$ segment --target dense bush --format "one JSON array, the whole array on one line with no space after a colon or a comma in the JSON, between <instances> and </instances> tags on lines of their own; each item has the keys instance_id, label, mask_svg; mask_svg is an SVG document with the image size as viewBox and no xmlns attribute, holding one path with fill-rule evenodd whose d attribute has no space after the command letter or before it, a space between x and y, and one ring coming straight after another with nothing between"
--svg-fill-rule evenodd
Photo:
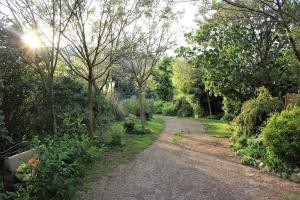
<instances>
[{"instance_id":1,"label":"dense bush","mask_svg":"<svg viewBox=\"0 0 300 200\"><path fill-rule=\"evenodd\" d=\"M172 116L176 116L177 112L176 110L176 106L171 102L164 102L162 106L162 113L163 115Z\"/></svg>"},{"instance_id":2,"label":"dense bush","mask_svg":"<svg viewBox=\"0 0 300 200\"><path fill-rule=\"evenodd\" d=\"M7 131L4 123L4 119L2 111L0 109L0 144L1 144L0 148L0 152L6 150L4 149L8 147L8 145L12 143L12 138L9 136L8 131Z\"/></svg>"},{"instance_id":3,"label":"dense bush","mask_svg":"<svg viewBox=\"0 0 300 200\"><path fill-rule=\"evenodd\" d=\"M234 142L232 142L230 146L236 151L238 151L239 150L247 147L247 137L243 135L242 136L235 138Z\"/></svg>"},{"instance_id":4,"label":"dense bush","mask_svg":"<svg viewBox=\"0 0 300 200\"><path fill-rule=\"evenodd\" d=\"M0 109L3 113L6 128L10 136L14 135L11 142L15 143L19 142L24 136L29 139L31 138L33 132L48 132L47 121L47 112L45 112L45 105L44 94L42 88L42 83L39 76L29 67L19 59L15 59L20 57L17 51L7 48L1 48L0 51ZM0 42L2 36L0 36Z\"/></svg>"},{"instance_id":5,"label":"dense bush","mask_svg":"<svg viewBox=\"0 0 300 200\"><path fill-rule=\"evenodd\" d=\"M117 146L123 146L122 139L124 135L124 128L118 123L112 123L105 132L104 135L104 144L108 145Z\"/></svg>"},{"instance_id":6,"label":"dense bush","mask_svg":"<svg viewBox=\"0 0 300 200\"><path fill-rule=\"evenodd\" d=\"M224 98L223 101L223 105L222 110L223 108L224 114L223 119L226 120L230 121L234 119L240 112L242 105L242 103L241 102L237 100L233 100L228 98Z\"/></svg>"},{"instance_id":7,"label":"dense bush","mask_svg":"<svg viewBox=\"0 0 300 200\"><path fill-rule=\"evenodd\" d=\"M125 118L123 125L126 131L126 133L131 133L134 129L134 128L136 121L136 116L132 114L129 114L129 116Z\"/></svg>"},{"instance_id":8,"label":"dense bush","mask_svg":"<svg viewBox=\"0 0 300 200\"><path fill-rule=\"evenodd\" d=\"M87 121L87 115L86 117L87 107L87 92L84 84L67 76L60 76L62 77L57 77L54 86L55 108L56 108L57 118L58 131L65 133L81 133L87 131L86 125ZM104 130L107 125L115 119L120 118L121 113L116 105L118 105L110 99L105 95L101 94L95 94L93 99L94 107L93 105L94 115L94 127L99 130Z\"/></svg>"},{"instance_id":9,"label":"dense bush","mask_svg":"<svg viewBox=\"0 0 300 200\"><path fill-rule=\"evenodd\" d=\"M278 163L280 160L290 165L296 165L300 166L300 107L296 107L291 110L282 111L282 112L274 115L270 118L265 126L262 131L262 136L263 142L267 149L266 161L272 166L277 167Z\"/></svg>"},{"instance_id":10,"label":"dense bush","mask_svg":"<svg viewBox=\"0 0 300 200\"><path fill-rule=\"evenodd\" d=\"M242 145L240 149L237 152L238 155L242 156L242 160L241 160L243 164L254 166L256 164L256 160L259 159L264 159L266 151L264 146L263 145L260 137L256 138L257 137L251 137L247 139L246 140L246 144ZM240 141L242 141L241 139Z\"/></svg>"},{"instance_id":11,"label":"dense bush","mask_svg":"<svg viewBox=\"0 0 300 200\"><path fill-rule=\"evenodd\" d=\"M243 105L241 109L241 113L235 118L232 124L232 127L234 131L233 136L233 140L238 137L242 135L248 136L257 135L259 132L260 127L266 119L270 117L272 113L280 111L283 107L283 103L278 98L272 97L266 88L263 87L258 89L258 95L256 98L246 101Z\"/></svg>"},{"instance_id":12,"label":"dense bush","mask_svg":"<svg viewBox=\"0 0 300 200\"><path fill-rule=\"evenodd\" d=\"M186 99L182 99L179 101L177 101L175 107L176 105L177 115L183 117L188 117L193 116L193 108L190 103L185 100Z\"/></svg>"},{"instance_id":13,"label":"dense bush","mask_svg":"<svg viewBox=\"0 0 300 200\"><path fill-rule=\"evenodd\" d=\"M120 102L120 106L124 111L126 116L127 115L132 114L138 116L140 116L140 111L139 102L137 98L129 98L131 99L126 99ZM150 99L145 99L144 104L145 102L145 115L147 120L150 120L152 117L155 111L154 100Z\"/></svg>"},{"instance_id":14,"label":"dense bush","mask_svg":"<svg viewBox=\"0 0 300 200\"><path fill-rule=\"evenodd\" d=\"M150 120L153 116L154 112L155 114L154 100L152 99L146 99L145 102L145 112L146 120Z\"/></svg>"},{"instance_id":15,"label":"dense bush","mask_svg":"<svg viewBox=\"0 0 300 200\"><path fill-rule=\"evenodd\" d=\"M160 100L155 100L154 103L154 113L157 114L162 114L162 110L164 101Z\"/></svg>"},{"instance_id":16,"label":"dense bush","mask_svg":"<svg viewBox=\"0 0 300 200\"><path fill-rule=\"evenodd\" d=\"M136 115L138 115L139 111L139 104L137 99L135 98L131 98L123 100L120 102L121 106L126 114L127 115L131 114Z\"/></svg>"},{"instance_id":17,"label":"dense bush","mask_svg":"<svg viewBox=\"0 0 300 200\"><path fill-rule=\"evenodd\" d=\"M100 155L101 151L100 149L90 144L88 138L83 135L79 137L66 134L61 137L53 139L49 137L44 141L42 146L38 147L38 151L41 156L37 168L38 173L34 174L28 186L23 190L19 191L15 199L33 200L48 199L69 199L74 195L79 179L92 162Z\"/></svg>"},{"instance_id":18,"label":"dense bush","mask_svg":"<svg viewBox=\"0 0 300 200\"><path fill-rule=\"evenodd\" d=\"M107 96L103 94L97 94L95 100L98 102L95 102L94 110L95 118L94 122L94 126L100 130L103 130L108 125L115 120L122 120L124 117L124 112L114 98L110 98Z\"/></svg>"}]
</instances>

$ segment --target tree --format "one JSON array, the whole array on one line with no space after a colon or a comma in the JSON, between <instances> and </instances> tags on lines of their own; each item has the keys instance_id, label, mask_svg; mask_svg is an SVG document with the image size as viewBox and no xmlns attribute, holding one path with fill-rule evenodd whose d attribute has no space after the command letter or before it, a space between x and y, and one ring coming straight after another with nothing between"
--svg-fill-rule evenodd
<instances>
[{"instance_id":1,"label":"tree","mask_svg":"<svg viewBox=\"0 0 300 200\"><path fill-rule=\"evenodd\" d=\"M47 122L43 117L45 106L43 103L43 97L39 94L43 93L42 84L38 75L30 66L29 68L27 64L21 57L22 52L13 45L11 43L11 32L9 31L4 27L0 27L0 104L1 120L3 120L2 124L6 131L6 137L11 139L2 142L3 146L2 148L8 147L7 145L15 144L24 138L29 139L36 133L42 133L48 131ZM2 25L6 23L4 19L1 19Z\"/></svg>"},{"instance_id":2,"label":"tree","mask_svg":"<svg viewBox=\"0 0 300 200\"><path fill-rule=\"evenodd\" d=\"M145 118L144 93L147 81L153 73L155 67L160 59L168 49L172 46L172 42L169 30L171 25L172 20L174 19L174 15L169 5L161 9L160 1L154 1L149 7L149 8L140 19L133 27L132 32L127 32L125 40L128 47L126 53L119 59L125 74L129 77L127 78L134 81L138 90L140 110L140 116L143 132L145 129Z\"/></svg>"},{"instance_id":3,"label":"tree","mask_svg":"<svg viewBox=\"0 0 300 200\"><path fill-rule=\"evenodd\" d=\"M88 133L91 140L94 135L94 124L93 120L94 116L93 109L93 87L97 94L101 92L109 77L112 65L116 62L116 58L119 54L120 48L119 40L125 27L127 26L139 16L139 1L132 1L128 0L123 2L112 0L99 1L93 0L84 0L79 4L74 13L74 17L71 21L71 25L64 35L66 42L66 46L62 52L62 56L64 60L73 72L88 83L88 106L87 110L88 128Z\"/></svg>"},{"instance_id":4,"label":"tree","mask_svg":"<svg viewBox=\"0 0 300 200\"><path fill-rule=\"evenodd\" d=\"M171 101L173 98L173 93L174 87L173 87L171 78L172 74L172 67L173 59L170 57L166 57L162 59L162 60L158 65L157 69L155 70L154 71L153 77L154 87L154 91L156 95L156 97L165 101Z\"/></svg>"},{"instance_id":5,"label":"tree","mask_svg":"<svg viewBox=\"0 0 300 200\"><path fill-rule=\"evenodd\" d=\"M212 18L202 23L200 28L193 33L188 35L188 40L194 45L191 47L178 49L178 52L188 59L191 59L200 70L202 74L202 79L207 90L216 95L238 100L244 101L254 96L256 88L263 86L267 87L275 96L281 96L287 91L296 91L299 83L297 61L291 52L292 48L288 39L283 33L282 29L277 27L277 23L270 21L267 17L263 18L248 17L238 18L235 16L241 16L240 11L224 12L221 6Z\"/></svg>"},{"instance_id":6,"label":"tree","mask_svg":"<svg viewBox=\"0 0 300 200\"><path fill-rule=\"evenodd\" d=\"M173 73L172 82L175 88L174 95L174 99L180 101L184 100L189 103L192 107L195 115L203 115L210 114L208 115L217 114L221 113L220 104L220 97L215 97L205 90L205 86L202 79L202 74L199 68L188 61L181 58L174 61L173 67Z\"/></svg>"},{"instance_id":7,"label":"tree","mask_svg":"<svg viewBox=\"0 0 300 200\"><path fill-rule=\"evenodd\" d=\"M222 0L231 6L227 7L222 7L228 10L237 10L241 15L238 16L238 18L243 18L249 15L253 18L266 19L271 22L275 22L278 26L284 30L290 42L293 52L299 63L300 63L300 55L299 40L297 40L297 35L299 34L300 20L300 2L296 0L261 0L257 1L253 0L249 1L241 0ZM243 14L248 13L248 15Z\"/></svg>"},{"instance_id":8,"label":"tree","mask_svg":"<svg viewBox=\"0 0 300 200\"><path fill-rule=\"evenodd\" d=\"M24 53L22 56L29 66L33 68L40 76L44 87L46 99L47 99L48 111L50 115L49 125L53 134L57 134L57 129L55 109L54 104L53 87L54 77L59 59L59 53L61 46L61 38L73 15L74 11L78 4L79 0L63 1L65 0L38 1L18 0L7 0L0 3L11 12L8 15L4 13L10 20L14 27L21 31L21 34L28 34L28 42L35 42L34 47L32 43L27 46L20 46ZM43 48L37 49L39 45L38 42L44 44Z\"/></svg>"}]
</instances>

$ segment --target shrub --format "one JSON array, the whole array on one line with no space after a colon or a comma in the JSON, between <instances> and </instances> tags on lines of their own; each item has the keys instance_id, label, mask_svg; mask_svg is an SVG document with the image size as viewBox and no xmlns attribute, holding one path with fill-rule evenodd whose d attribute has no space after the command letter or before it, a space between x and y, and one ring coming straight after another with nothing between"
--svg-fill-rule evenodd
<instances>
[{"instance_id":1,"label":"shrub","mask_svg":"<svg viewBox=\"0 0 300 200\"><path fill-rule=\"evenodd\" d=\"M251 137L245 140L245 137L240 137L239 139L243 138L243 144L242 144L237 152L238 155L242 156L242 158L241 160L243 164L253 166L256 164L256 160L259 159L264 159L266 151L265 152L265 148L262 143L261 138L259 138Z\"/></svg>"},{"instance_id":2,"label":"shrub","mask_svg":"<svg viewBox=\"0 0 300 200\"><path fill-rule=\"evenodd\" d=\"M171 102L164 102L163 105L162 109L162 113L163 115L174 116L177 114L176 110L176 106Z\"/></svg>"},{"instance_id":3,"label":"shrub","mask_svg":"<svg viewBox=\"0 0 300 200\"><path fill-rule=\"evenodd\" d=\"M177 107L176 111L177 109L177 114L178 116L187 117L193 116L193 108L190 103L188 103L185 99L181 99L181 100L177 102L176 107Z\"/></svg>"},{"instance_id":4,"label":"shrub","mask_svg":"<svg viewBox=\"0 0 300 200\"><path fill-rule=\"evenodd\" d=\"M160 100L155 100L153 105L154 107L154 113L157 114L162 114L162 110L164 101Z\"/></svg>"},{"instance_id":5,"label":"shrub","mask_svg":"<svg viewBox=\"0 0 300 200\"><path fill-rule=\"evenodd\" d=\"M246 147L247 145L247 138L244 136L243 136L236 138L236 139L231 145L232 148L236 151L237 151Z\"/></svg>"},{"instance_id":6,"label":"shrub","mask_svg":"<svg viewBox=\"0 0 300 200\"><path fill-rule=\"evenodd\" d=\"M8 132L5 126L4 119L4 115L3 117L2 112L0 109L0 144L1 142L0 152L2 151L12 143L12 138L10 137Z\"/></svg>"},{"instance_id":7,"label":"shrub","mask_svg":"<svg viewBox=\"0 0 300 200\"><path fill-rule=\"evenodd\" d=\"M241 163L245 165L252 166L256 165L255 164L255 159L247 155L243 155L241 159Z\"/></svg>"},{"instance_id":8,"label":"shrub","mask_svg":"<svg viewBox=\"0 0 300 200\"><path fill-rule=\"evenodd\" d=\"M138 116L140 116L140 109L138 99L134 98L129 98L131 99L126 99L120 102L121 106L123 109L126 115L132 114ZM155 109L154 105L154 101L151 99L145 99L144 104L145 102L145 114L146 120L150 120L152 117Z\"/></svg>"},{"instance_id":9,"label":"shrub","mask_svg":"<svg viewBox=\"0 0 300 200\"><path fill-rule=\"evenodd\" d=\"M267 147L267 156L266 154L267 161L270 165L275 167L282 161L290 165L300 165L300 107L295 107L294 109L288 110L283 111L274 115L270 118L265 126L262 131L262 137L264 145Z\"/></svg>"},{"instance_id":10,"label":"shrub","mask_svg":"<svg viewBox=\"0 0 300 200\"><path fill-rule=\"evenodd\" d=\"M121 125L117 123L113 123L113 124L109 126L107 130L104 134L104 144L115 146L121 146L123 145L122 140L124 133L124 129Z\"/></svg>"},{"instance_id":11,"label":"shrub","mask_svg":"<svg viewBox=\"0 0 300 200\"><path fill-rule=\"evenodd\" d=\"M248 136L255 135L259 132L260 127L266 119L270 117L272 113L279 111L283 108L283 103L277 98L272 97L266 88L263 87L258 89L258 95L256 98L249 100L244 103L242 107L241 112L234 120L232 124L233 131L233 141L236 137L240 137L242 135Z\"/></svg>"},{"instance_id":12,"label":"shrub","mask_svg":"<svg viewBox=\"0 0 300 200\"><path fill-rule=\"evenodd\" d=\"M77 114L72 115L74 114L71 112L67 112L60 115L59 116L62 122L58 128L59 132L63 132L63 133L80 135L82 133L86 131L86 126L83 121L83 117L79 116L77 116Z\"/></svg>"},{"instance_id":13,"label":"shrub","mask_svg":"<svg viewBox=\"0 0 300 200\"><path fill-rule=\"evenodd\" d=\"M229 121L233 120L240 112L242 105L243 104L239 101L230 99L225 97L223 100L223 105L222 110L223 108L224 114L223 119Z\"/></svg>"},{"instance_id":14,"label":"shrub","mask_svg":"<svg viewBox=\"0 0 300 200\"><path fill-rule=\"evenodd\" d=\"M30 200L47 199L69 199L74 195L79 179L88 167L90 163L96 159L100 155L101 151L94 146L90 145L89 141L87 136L83 135L79 137L66 134L61 137L55 139L48 137L43 144L38 150L41 156L37 168L38 173L34 174L28 186L24 190L20 190L15 199L26 199Z\"/></svg>"},{"instance_id":15,"label":"shrub","mask_svg":"<svg viewBox=\"0 0 300 200\"><path fill-rule=\"evenodd\" d=\"M128 98L130 99L126 99L120 102L121 106L125 112L126 115L132 114L137 116L139 112L139 104L137 99L135 98Z\"/></svg>"},{"instance_id":16,"label":"shrub","mask_svg":"<svg viewBox=\"0 0 300 200\"><path fill-rule=\"evenodd\" d=\"M129 116L125 118L123 125L126 131L126 133L131 133L134 129L135 124L136 120L136 116L132 114L129 114Z\"/></svg>"},{"instance_id":17,"label":"shrub","mask_svg":"<svg viewBox=\"0 0 300 200\"><path fill-rule=\"evenodd\" d=\"M155 112L154 101L153 99L146 99L145 102L145 114L146 120L150 120L153 116L154 112Z\"/></svg>"}]
</instances>

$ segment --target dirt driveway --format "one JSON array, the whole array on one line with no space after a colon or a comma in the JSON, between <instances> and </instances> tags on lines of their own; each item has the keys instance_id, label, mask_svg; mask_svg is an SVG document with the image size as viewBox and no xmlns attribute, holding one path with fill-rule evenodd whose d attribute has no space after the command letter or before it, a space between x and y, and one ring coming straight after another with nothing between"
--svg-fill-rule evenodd
<instances>
[{"instance_id":1,"label":"dirt driveway","mask_svg":"<svg viewBox=\"0 0 300 200\"><path fill-rule=\"evenodd\" d=\"M228 147L229 143L227 139L215 138L203 134L203 128L199 122L194 120L165 117L166 126L160 137L154 144L138 155L134 161L126 165L121 166L100 180L94 183L92 189L85 194L82 199L105 200L168 200L176 199L181 200L239 200L282 199L283 196L288 196L296 192L300 192L300 185L260 172L253 168L241 165L239 160ZM172 134L182 130L187 133L181 141L177 144L172 143Z\"/></svg>"}]
</instances>

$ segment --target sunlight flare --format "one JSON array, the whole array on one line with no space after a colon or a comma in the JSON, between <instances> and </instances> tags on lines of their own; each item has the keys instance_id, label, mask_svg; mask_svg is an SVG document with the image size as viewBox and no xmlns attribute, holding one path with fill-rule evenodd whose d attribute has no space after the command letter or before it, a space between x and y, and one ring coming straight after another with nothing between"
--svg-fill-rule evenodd
<instances>
[{"instance_id":1,"label":"sunlight flare","mask_svg":"<svg viewBox=\"0 0 300 200\"><path fill-rule=\"evenodd\" d=\"M39 48L41 46L41 42L36 32L37 31L31 31L27 33L22 36L22 40L24 44L28 46L29 48L34 49Z\"/></svg>"}]
</instances>

